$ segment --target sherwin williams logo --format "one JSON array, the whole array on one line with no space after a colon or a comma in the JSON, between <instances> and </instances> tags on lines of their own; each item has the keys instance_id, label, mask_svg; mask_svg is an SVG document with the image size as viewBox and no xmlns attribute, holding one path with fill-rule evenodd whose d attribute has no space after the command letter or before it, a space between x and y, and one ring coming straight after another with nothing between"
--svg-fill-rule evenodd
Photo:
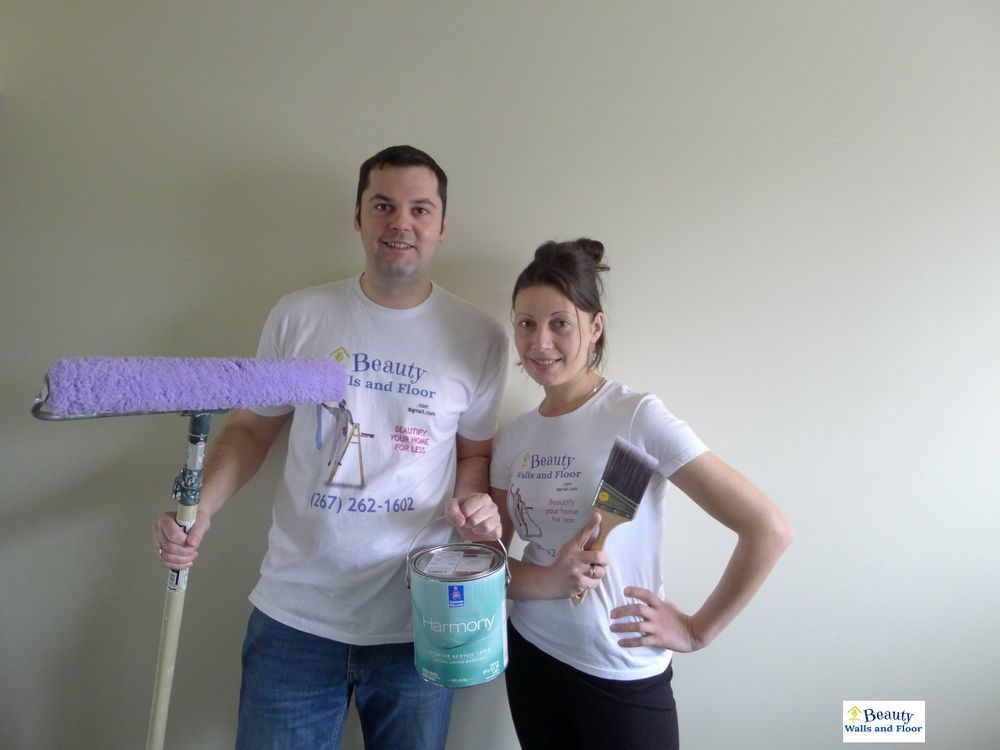
<instances>
[{"instance_id":1,"label":"sherwin williams logo","mask_svg":"<svg viewBox=\"0 0 1000 750\"><path fill-rule=\"evenodd\" d=\"M843 701L843 743L925 743L925 701Z\"/></svg>"},{"instance_id":2,"label":"sherwin williams logo","mask_svg":"<svg viewBox=\"0 0 1000 750\"><path fill-rule=\"evenodd\" d=\"M454 608L463 607L465 606L464 593L464 586L462 585L453 584L448 586L449 607Z\"/></svg>"}]
</instances>

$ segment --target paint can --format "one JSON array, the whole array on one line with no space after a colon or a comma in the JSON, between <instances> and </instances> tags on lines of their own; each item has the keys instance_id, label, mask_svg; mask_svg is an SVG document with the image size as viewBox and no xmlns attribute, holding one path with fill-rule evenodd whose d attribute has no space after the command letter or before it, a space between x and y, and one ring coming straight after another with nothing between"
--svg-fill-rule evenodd
<instances>
[{"instance_id":1,"label":"paint can","mask_svg":"<svg viewBox=\"0 0 1000 750\"><path fill-rule=\"evenodd\" d=\"M506 554L490 546L476 543L459 543L431 547L416 551L408 556L407 575L412 600L415 666L419 675L427 682L449 688L468 687L488 682L501 675L507 665L506 608L506 589L509 579Z\"/></svg>"}]
</instances>

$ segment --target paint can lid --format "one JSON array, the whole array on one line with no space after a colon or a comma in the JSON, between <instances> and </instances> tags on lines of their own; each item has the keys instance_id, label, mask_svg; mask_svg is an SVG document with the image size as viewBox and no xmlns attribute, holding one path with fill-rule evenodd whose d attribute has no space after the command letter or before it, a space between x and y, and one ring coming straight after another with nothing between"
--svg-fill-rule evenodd
<instances>
[{"instance_id":1,"label":"paint can lid","mask_svg":"<svg viewBox=\"0 0 1000 750\"><path fill-rule=\"evenodd\" d=\"M505 562L504 555L498 550L486 545L471 543L463 543L437 546L418 551L411 557L413 572L428 578L444 581L454 581L473 580L487 576L504 567Z\"/></svg>"}]
</instances>

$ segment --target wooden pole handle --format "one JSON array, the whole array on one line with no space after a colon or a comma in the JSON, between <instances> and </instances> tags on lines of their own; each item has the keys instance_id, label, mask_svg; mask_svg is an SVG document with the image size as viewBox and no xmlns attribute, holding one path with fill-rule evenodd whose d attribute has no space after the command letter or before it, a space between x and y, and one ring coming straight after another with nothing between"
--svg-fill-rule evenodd
<instances>
[{"instance_id":1,"label":"wooden pole handle","mask_svg":"<svg viewBox=\"0 0 1000 750\"><path fill-rule=\"evenodd\" d=\"M161 634L147 737L147 750L163 750L170 697L175 668L188 574L188 570L170 570L168 573ZM195 524L200 498L201 480L206 442L212 415L205 413L190 414L188 455L184 469L175 482L174 497L178 500L176 522L187 534Z\"/></svg>"}]
</instances>

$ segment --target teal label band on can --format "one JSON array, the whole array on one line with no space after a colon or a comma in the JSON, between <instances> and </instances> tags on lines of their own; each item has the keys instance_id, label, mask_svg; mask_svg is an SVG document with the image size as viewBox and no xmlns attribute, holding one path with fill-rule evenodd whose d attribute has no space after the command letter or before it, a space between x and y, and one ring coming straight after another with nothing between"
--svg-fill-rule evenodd
<instances>
[{"instance_id":1,"label":"teal label band on can","mask_svg":"<svg viewBox=\"0 0 1000 750\"><path fill-rule=\"evenodd\" d=\"M418 674L428 682L448 688L467 687L485 683L498 677L507 666L506 613L507 566L505 554L489 546L471 542L426 548L411 555L408 572L412 599L415 663Z\"/></svg>"}]
</instances>

